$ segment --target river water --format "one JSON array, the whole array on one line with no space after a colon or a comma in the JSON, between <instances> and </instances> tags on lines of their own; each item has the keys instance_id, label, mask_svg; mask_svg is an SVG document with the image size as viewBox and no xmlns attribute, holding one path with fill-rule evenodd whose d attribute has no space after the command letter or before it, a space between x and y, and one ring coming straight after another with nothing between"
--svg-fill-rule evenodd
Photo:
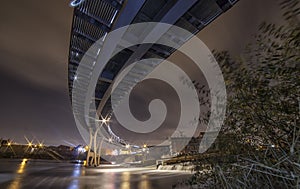
<instances>
[{"instance_id":1,"label":"river water","mask_svg":"<svg viewBox=\"0 0 300 189\"><path fill-rule=\"evenodd\" d=\"M151 168L130 168L114 167L114 168L105 166L98 168L87 168L78 164L62 163L40 160L28 160L27 162L20 160L16 160L0 159L0 189L30 189L39 188L44 189L48 188L59 189L119 189L165 189L172 188L172 185L189 178L192 174L189 172L167 171L162 171Z\"/></svg>"}]
</instances>

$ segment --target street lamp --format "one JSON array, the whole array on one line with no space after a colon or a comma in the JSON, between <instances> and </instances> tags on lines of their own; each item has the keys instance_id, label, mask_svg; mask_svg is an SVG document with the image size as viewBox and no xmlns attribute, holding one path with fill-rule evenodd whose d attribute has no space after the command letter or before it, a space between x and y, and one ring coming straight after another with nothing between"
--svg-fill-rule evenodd
<instances>
[{"instance_id":1,"label":"street lamp","mask_svg":"<svg viewBox=\"0 0 300 189\"><path fill-rule=\"evenodd\" d=\"M29 139L25 136L24 136L27 142L28 147L32 147L33 143L32 144L33 140L29 141L31 140L27 140Z\"/></svg>"},{"instance_id":2,"label":"street lamp","mask_svg":"<svg viewBox=\"0 0 300 189\"><path fill-rule=\"evenodd\" d=\"M92 134L92 130L90 130L90 143L89 147L91 147L92 143L92 140L94 140L94 165L100 164L100 154L102 146L102 141L103 143L104 139L103 137L99 145L97 145L97 135L99 131L103 126L104 123L107 127L108 126L109 118L107 118L107 115L104 119L102 115L101 114L101 119L97 119L90 117L89 118L94 120L96 122L100 122L101 124L97 126L96 130L95 130L94 134ZM89 158L90 149L89 149L87 157L87 162L89 162L88 158ZM97 148L99 152L97 156Z\"/></svg>"},{"instance_id":3,"label":"street lamp","mask_svg":"<svg viewBox=\"0 0 300 189\"><path fill-rule=\"evenodd\" d=\"M105 124L109 121L105 119L102 119L101 122Z\"/></svg>"},{"instance_id":4,"label":"street lamp","mask_svg":"<svg viewBox=\"0 0 300 189\"><path fill-rule=\"evenodd\" d=\"M111 119L107 118L107 115L104 119L101 115L101 120L99 120L103 125L103 122L106 126L110 120Z\"/></svg>"}]
</instances>

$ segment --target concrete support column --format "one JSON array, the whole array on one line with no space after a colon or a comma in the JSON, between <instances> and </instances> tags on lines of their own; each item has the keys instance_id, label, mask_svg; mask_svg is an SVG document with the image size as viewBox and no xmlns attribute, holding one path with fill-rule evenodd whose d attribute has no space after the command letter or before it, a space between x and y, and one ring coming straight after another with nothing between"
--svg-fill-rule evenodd
<instances>
[{"instance_id":1,"label":"concrete support column","mask_svg":"<svg viewBox=\"0 0 300 189\"><path fill-rule=\"evenodd\" d=\"M89 128L89 135L90 133L89 141L88 150L86 160L86 166L91 166L92 161L93 161L91 150L93 137L92 128Z\"/></svg>"},{"instance_id":2,"label":"concrete support column","mask_svg":"<svg viewBox=\"0 0 300 189\"><path fill-rule=\"evenodd\" d=\"M98 150L98 154L99 156L97 164L98 162L98 165L100 165L101 159L101 152L102 146L104 139L103 137L99 145Z\"/></svg>"}]
</instances>

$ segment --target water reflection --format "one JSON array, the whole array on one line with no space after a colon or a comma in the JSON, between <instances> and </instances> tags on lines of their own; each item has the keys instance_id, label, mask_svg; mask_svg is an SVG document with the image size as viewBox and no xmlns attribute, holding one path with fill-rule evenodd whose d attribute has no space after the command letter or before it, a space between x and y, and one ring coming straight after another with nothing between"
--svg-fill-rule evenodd
<instances>
[{"instance_id":1,"label":"water reflection","mask_svg":"<svg viewBox=\"0 0 300 189\"><path fill-rule=\"evenodd\" d=\"M20 163L18 168L16 172L17 174L14 179L8 187L8 189L19 189L21 188L22 180L22 175L25 171L25 168L28 160L27 159L23 159L21 163Z\"/></svg>"},{"instance_id":2,"label":"water reflection","mask_svg":"<svg viewBox=\"0 0 300 189\"><path fill-rule=\"evenodd\" d=\"M99 186L103 186L103 189L116 189L115 182L117 178L116 177L116 173L111 173L107 172L109 173L101 174L100 177L103 178L99 181L102 183L99 183Z\"/></svg>"},{"instance_id":3,"label":"water reflection","mask_svg":"<svg viewBox=\"0 0 300 189\"><path fill-rule=\"evenodd\" d=\"M26 165L28 160L27 159L23 159L19 166L18 170L17 171L18 174L23 174L25 169L25 165Z\"/></svg>"},{"instance_id":4,"label":"water reflection","mask_svg":"<svg viewBox=\"0 0 300 189\"><path fill-rule=\"evenodd\" d=\"M68 189L77 189L81 188L79 186L80 182L79 184L79 178L81 175L81 165L79 164L75 164L73 169L72 176L72 180L69 186L68 185Z\"/></svg>"},{"instance_id":5,"label":"water reflection","mask_svg":"<svg viewBox=\"0 0 300 189\"><path fill-rule=\"evenodd\" d=\"M148 175L142 175L141 178L141 180L139 184L139 188L144 189L150 189L150 185Z\"/></svg>"},{"instance_id":6,"label":"water reflection","mask_svg":"<svg viewBox=\"0 0 300 189\"><path fill-rule=\"evenodd\" d=\"M0 189L4 188L13 189L53 188L78 189L90 189L94 188L101 189L145 189L168 188L177 182L178 178L187 178L188 174L168 173L149 169L137 168L106 168L101 167L97 168L86 168L81 165L77 165L65 163L56 163L31 160L27 163L24 159L22 162L18 161L10 161L0 163L0 170L4 172L3 181L0 180Z\"/></svg>"},{"instance_id":7,"label":"water reflection","mask_svg":"<svg viewBox=\"0 0 300 189\"><path fill-rule=\"evenodd\" d=\"M130 173L128 172L123 172L121 178L122 182L121 185L121 189L130 189Z\"/></svg>"}]
</instances>

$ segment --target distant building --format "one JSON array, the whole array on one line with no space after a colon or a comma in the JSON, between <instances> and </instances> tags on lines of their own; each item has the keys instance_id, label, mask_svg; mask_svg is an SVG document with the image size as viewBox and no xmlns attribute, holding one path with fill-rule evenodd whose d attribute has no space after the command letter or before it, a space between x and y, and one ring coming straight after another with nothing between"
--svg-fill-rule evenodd
<instances>
[{"instance_id":1,"label":"distant building","mask_svg":"<svg viewBox=\"0 0 300 189\"><path fill-rule=\"evenodd\" d=\"M0 146L5 145L11 144L13 142L9 139L2 139L1 137L0 142Z\"/></svg>"},{"instance_id":2,"label":"distant building","mask_svg":"<svg viewBox=\"0 0 300 189\"><path fill-rule=\"evenodd\" d=\"M154 159L160 159L164 157L165 156L170 156L170 146L165 145L163 146L158 146L150 147L149 150L149 157L153 158Z\"/></svg>"}]
</instances>

